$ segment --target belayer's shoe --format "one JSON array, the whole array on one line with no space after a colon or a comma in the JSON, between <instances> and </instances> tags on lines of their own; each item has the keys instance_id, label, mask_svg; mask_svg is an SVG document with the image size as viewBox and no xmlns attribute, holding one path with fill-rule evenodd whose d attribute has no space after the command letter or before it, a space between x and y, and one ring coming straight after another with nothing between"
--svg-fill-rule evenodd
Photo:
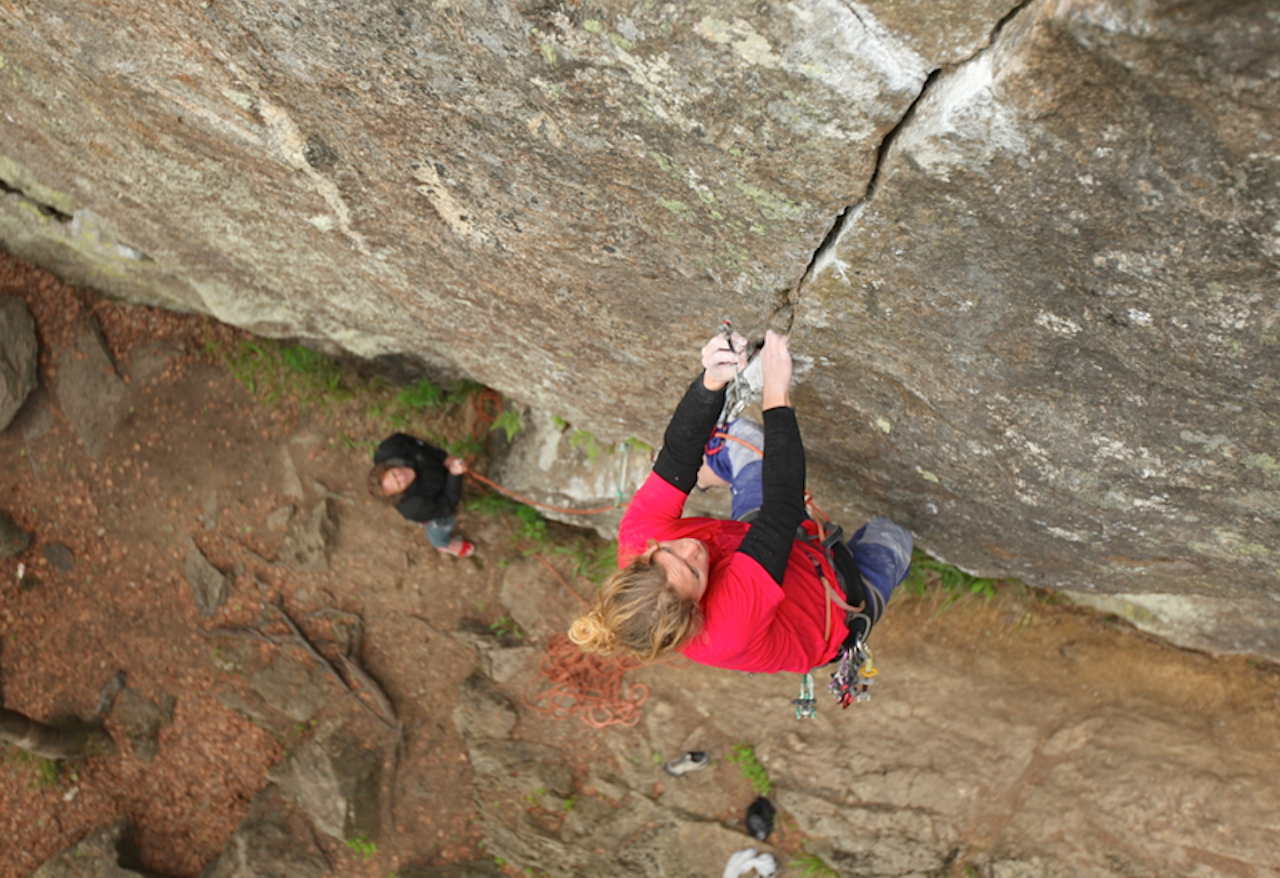
<instances>
[{"instance_id":1,"label":"belayer's shoe","mask_svg":"<svg viewBox=\"0 0 1280 878\"><path fill-rule=\"evenodd\" d=\"M775 811L774 807L768 799L762 796L756 799L746 810L745 825L748 832L752 837L760 841L764 841L772 831Z\"/></svg>"},{"instance_id":2,"label":"belayer's shoe","mask_svg":"<svg viewBox=\"0 0 1280 878\"><path fill-rule=\"evenodd\" d=\"M664 771L671 776L680 776L706 768L710 763L710 758L708 753L701 751L690 751L677 758L664 764Z\"/></svg>"},{"instance_id":3,"label":"belayer's shoe","mask_svg":"<svg viewBox=\"0 0 1280 878\"><path fill-rule=\"evenodd\" d=\"M472 556L475 552L476 548L474 544L466 540L454 537L447 546L438 548L438 550L441 554L450 555L459 558L466 558Z\"/></svg>"}]
</instances>

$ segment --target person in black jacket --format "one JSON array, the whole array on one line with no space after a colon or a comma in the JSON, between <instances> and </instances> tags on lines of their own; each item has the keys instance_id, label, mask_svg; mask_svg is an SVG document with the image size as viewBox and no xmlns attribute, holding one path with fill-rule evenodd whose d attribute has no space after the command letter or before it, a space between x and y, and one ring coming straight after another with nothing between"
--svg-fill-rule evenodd
<instances>
[{"instance_id":1,"label":"person in black jacket","mask_svg":"<svg viewBox=\"0 0 1280 878\"><path fill-rule=\"evenodd\" d=\"M397 433L384 440L375 451L368 481L370 494L393 506L404 518L423 524L429 541L441 553L464 559L475 553L474 543L452 535L456 522L455 510L460 499L463 477L468 467L463 460L410 435Z\"/></svg>"}]
</instances>

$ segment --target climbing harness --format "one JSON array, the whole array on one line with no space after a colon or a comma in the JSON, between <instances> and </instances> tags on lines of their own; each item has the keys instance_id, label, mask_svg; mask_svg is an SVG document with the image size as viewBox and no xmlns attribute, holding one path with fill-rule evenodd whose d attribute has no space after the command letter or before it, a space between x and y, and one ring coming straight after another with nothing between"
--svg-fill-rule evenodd
<instances>
[{"instance_id":1,"label":"climbing harness","mask_svg":"<svg viewBox=\"0 0 1280 878\"><path fill-rule=\"evenodd\" d=\"M849 605L849 576L861 576L855 571L842 571L835 554L843 547L843 531L814 502L810 493L805 490L805 503L816 533L811 534L803 527L797 532L797 539L817 544L837 575L843 596L829 582L816 558L810 559L827 594L825 637L830 635L832 603L844 609L850 633L832 663L837 664L827 688L842 709L847 709L852 703L870 700L869 689L878 673L873 662L872 652L866 644L866 637L883 610L874 590L861 580L864 599L855 605ZM800 698L794 700L797 719L811 718L816 715L816 702L812 695L813 679L811 670L802 677ZM869 609L868 602L876 605Z\"/></svg>"}]
</instances>

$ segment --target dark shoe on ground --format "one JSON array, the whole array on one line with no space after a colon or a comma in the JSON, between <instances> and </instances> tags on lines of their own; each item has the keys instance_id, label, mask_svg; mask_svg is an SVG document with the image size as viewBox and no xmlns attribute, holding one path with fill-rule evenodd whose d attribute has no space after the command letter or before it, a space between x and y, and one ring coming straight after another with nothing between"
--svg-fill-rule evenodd
<instances>
[{"instance_id":1,"label":"dark shoe on ground","mask_svg":"<svg viewBox=\"0 0 1280 878\"><path fill-rule=\"evenodd\" d=\"M771 802L763 797L758 797L747 809L745 823L748 833L754 838L760 841L764 841L772 831L774 819L775 810Z\"/></svg>"},{"instance_id":2,"label":"dark shoe on ground","mask_svg":"<svg viewBox=\"0 0 1280 878\"><path fill-rule=\"evenodd\" d=\"M437 549L440 553L460 558L466 558L472 556L475 552L475 545L469 541L454 537L447 546Z\"/></svg>"},{"instance_id":3,"label":"dark shoe on ground","mask_svg":"<svg viewBox=\"0 0 1280 878\"><path fill-rule=\"evenodd\" d=\"M681 776L707 767L710 763L709 754L702 751L690 751L680 757L664 764L664 771L671 776Z\"/></svg>"}]
</instances>

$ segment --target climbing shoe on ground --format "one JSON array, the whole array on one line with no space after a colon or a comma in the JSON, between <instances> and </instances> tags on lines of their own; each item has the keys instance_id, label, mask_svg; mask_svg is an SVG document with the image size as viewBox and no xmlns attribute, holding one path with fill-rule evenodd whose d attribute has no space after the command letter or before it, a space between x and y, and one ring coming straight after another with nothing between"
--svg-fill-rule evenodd
<instances>
[{"instance_id":1,"label":"climbing shoe on ground","mask_svg":"<svg viewBox=\"0 0 1280 878\"><path fill-rule=\"evenodd\" d=\"M709 754L702 751L690 751L675 759L664 764L664 771L671 776L681 776L707 767L710 762Z\"/></svg>"},{"instance_id":2,"label":"climbing shoe on ground","mask_svg":"<svg viewBox=\"0 0 1280 878\"><path fill-rule=\"evenodd\" d=\"M760 841L764 841L772 831L775 811L771 802L763 797L758 797L747 809L745 820L745 825L748 832L752 837Z\"/></svg>"},{"instance_id":3,"label":"climbing shoe on ground","mask_svg":"<svg viewBox=\"0 0 1280 878\"><path fill-rule=\"evenodd\" d=\"M461 558L466 558L472 556L475 552L475 545L468 541L454 537L447 546L438 549L439 553Z\"/></svg>"}]
</instances>

